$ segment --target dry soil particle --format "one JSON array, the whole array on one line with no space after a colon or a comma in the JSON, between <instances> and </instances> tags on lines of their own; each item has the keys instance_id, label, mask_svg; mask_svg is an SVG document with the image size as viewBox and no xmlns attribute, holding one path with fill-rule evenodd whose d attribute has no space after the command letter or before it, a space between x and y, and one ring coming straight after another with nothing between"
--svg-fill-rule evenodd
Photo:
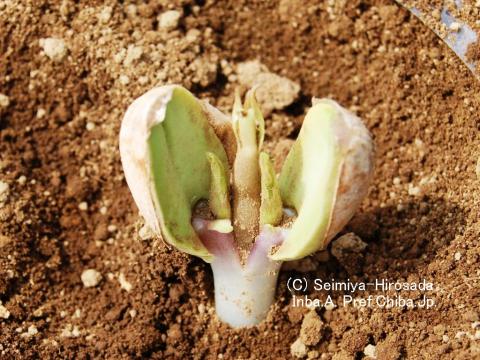
<instances>
[{"instance_id":1,"label":"dry soil particle","mask_svg":"<svg viewBox=\"0 0 480 360\"><path fill-rule=\"evenodd\" d=\"M291 357L291 346L300 335L304 312L293 310L285 279L298 273L291 268L280 275L276 304L266 321L254 328L235 331L218 322L214 315L212 278L207 264L168 248L161 240L138 234L141 224L122 175L117 148L117 136L121 117L132 99L156 85L178 82L227 111L231 107L234 89L240 84L235 71L240 62L259 60L270 72L300 84L301 93L296 102L282 110L274 110L267 119L266 147L272 151L277 169L297 133L311 97L332 97L361 116L372 132L377 146L377 168L369 197L349 228L368 244L359 270L351 280L388 279L416 281L424 277L435 284L436 310L363 309L349 308L318 309L325 333L316 345L307 346L305 356L324 359L361 357L375 347L376 358L475 358L479 351L474 316L462 317L467 313L478 316L480 209L479 181L475 173L480 148L479 87L458 59L422 24L392 2L384 0L322 1L167 1L125 2L25 1L0 1L0 179L10 190L0 206L0 234L3 240L0 250L0 299L3 307L0 322L0 358L55 358L254 359L283 359ZM348 273L333 257L313 258L306 274L309 278L344 279ZM85 288L80 278L84 269L96 269L104 278L97 286ZM62 39L62 46L52 48L43 39ZM329 293L309 291L312 298L324 299ZM335 299L343 293L330 292Z\"/></svg>"}]
</instances>

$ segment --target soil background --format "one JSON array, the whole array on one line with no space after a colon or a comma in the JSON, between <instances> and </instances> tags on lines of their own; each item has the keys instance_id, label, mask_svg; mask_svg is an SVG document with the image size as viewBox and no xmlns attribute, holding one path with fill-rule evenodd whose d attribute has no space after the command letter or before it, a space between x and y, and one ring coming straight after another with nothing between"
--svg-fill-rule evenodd
<instances>
[{"instance_id":1,"label":"soil background","mask_svg":"<svg viewBox=\"0 0 480 360\"><path fill-rule=\"evenodd\" d=\"M480 359L479 322L480 174L475 175L480 146L480 87L459 60L413 16L389 0L318 1L271 0L187 1L0 1L0 7L0 229L0 359L120 359L135 358L170 359L282 359L297 357L328 359L358 359L374 347L378 359ZM325 253L288 265L280 275L276 302L266 321L251 329L233 330L220 323L214 313L212 274L206 263L180 253L140 231L142 223L124 180L118 154L118 131L123 114L132 100L154 86L177 82L229 113L235 88L242 85L237 73L238 63L258 59L271 72L299 83L301 92L291 104L268 113L266 144L278 167L299 130L312 96L333 98L362 117L373 135L377 148L376 173L368 198L347 228L368 244L366 249L340 259ZM369 280L379 278L404 281L433 281L436 306L433 310L384 309L344 307L310 310L292 307L286 281L289 276L329 279ZM80 274L91 268L102 274L98 285L84 288ZM311 298L325 299L329 294L338 300L344 293L307 290ZM318 339L305 340L312 317L320 327ZM293 346L299 336L307 346ZM479 16L474 6L472 16Z\"/></svg>"}]
</instances>

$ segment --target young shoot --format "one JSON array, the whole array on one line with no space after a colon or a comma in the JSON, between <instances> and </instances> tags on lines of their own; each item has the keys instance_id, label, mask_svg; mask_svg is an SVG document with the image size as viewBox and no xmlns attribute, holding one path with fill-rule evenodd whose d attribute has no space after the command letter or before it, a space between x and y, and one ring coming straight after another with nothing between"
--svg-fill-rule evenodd
<instances>
[{"instance_id":1,"label":"young shoot","mask_svg":"<svg viewBox=\"0 0 480 360\"><path fill-rule=\"evenodd\" d=\"M297 140L292 147L278 177L275 173L269 154L262 151L265 129L264 120L253 91L248 92L243 104L237 93L231 119L207 103L196 98L182 86L170 85L152 89L132 103L125 114L120 131L120 153L126 179L136 203L147 225L167 242L181 251L200 257L211 265L214 278L216 312L220 319L234 327L246 327L256 325L265 318L274 298L278 274L283 261L300 259L326 247L331 239L346 225L366 195L373 168L373 145L368 131L361 120L330 99L315 99L305 118ZM295 210L294 217L287 217L291 209Z\"/></svg>"}]
</instances>

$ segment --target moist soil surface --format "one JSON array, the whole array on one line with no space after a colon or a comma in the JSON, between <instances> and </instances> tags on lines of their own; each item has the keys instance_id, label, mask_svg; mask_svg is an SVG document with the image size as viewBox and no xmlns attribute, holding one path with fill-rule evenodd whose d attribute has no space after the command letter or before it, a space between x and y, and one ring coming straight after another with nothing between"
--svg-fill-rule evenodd
<instances>
[{"instance_id":1,"label":"moist soil surface","mask_svg":"<svg viewBox=\"0 0 480 360\"><path fill-rule=\"evenodd\" d=\"M188 0L130 1L0 1L0 280L0 359L108 358L197 359L357 359L376 354L377 359L471 359L480 357L479 328L480 171L477 164L480 153L480 87L468 71L442 42L404 9L387 0L317 1L194 1ZM238 76L239 63L256 60L283 81L292 80L300 90L288 104L267 107L266 147L274 158L277 170L295 138L312 97L331 97L360 116L371 131L376 145L376 171L368 196L347 229L367 244L344 256L333 256L330 247L324 252L285 266L279 277L276 301L266 320L256 327L236 331L219 322L214 311L212 276L208 264L168 247L162 240L146 233L123 177L118 150L118 133L123 114L132 100L156 85L179 83L229 113L236 87L245 90L244 78ZM294 276L309 279L371 281L377 279L416 282L426 279L435 287L427 295L435 301L434 309L341 306L341 297L349 292L308 289L295 295L324 300L330 295L338 306L312 309L292 307L292 294L287 288L287 278ZM424 291L388 291L384 295L420 299ZM90 286L83 285L82 272L94 268ZM369 290L353 294L361 299L383 292Z\"/></svg>"}]
</instances>

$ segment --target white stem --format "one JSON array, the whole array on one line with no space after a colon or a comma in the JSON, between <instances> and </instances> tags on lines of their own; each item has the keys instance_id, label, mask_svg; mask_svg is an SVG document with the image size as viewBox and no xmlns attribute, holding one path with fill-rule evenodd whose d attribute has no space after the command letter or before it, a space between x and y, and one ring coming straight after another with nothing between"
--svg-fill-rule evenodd
<instances>
[{"instance_id":1,"label":"white stem","mask_svg":"<svg viewBox=\"0 0 480 360\"><path fill-rule=\"evenodd\" d=\"M215 297L215 301L216 313L220 320L236 328L253 326L265 319L271 305L273 304L278 274L282 263L270 261L267 257L265 260L266 266L260 271L252 269L248 266L244 268L240 265L240 262L226 262L221 259L216 259L211 265L214 277Z\"/></svg>"},{"instance_id":2,"label":"white stem","mask_svg":"<svg viewBox=\"0 0 480 360\"><path fill-rule=\"evenodd\" d=\"M280 245L287 234L287 230L272 227L267 225L263 226L244 265L242 265L235 243L233 233L222 233L214 230L211 225L215 222L199 219L193 219L193 225L205 245L214 256L211 266L214 278L215 298L216 313L220 320L236 328L253 326L265 319L270 307L273 303L278 275L282 262L271 260L268 256L272 246Z\"/></svg>"}]
</instances>

